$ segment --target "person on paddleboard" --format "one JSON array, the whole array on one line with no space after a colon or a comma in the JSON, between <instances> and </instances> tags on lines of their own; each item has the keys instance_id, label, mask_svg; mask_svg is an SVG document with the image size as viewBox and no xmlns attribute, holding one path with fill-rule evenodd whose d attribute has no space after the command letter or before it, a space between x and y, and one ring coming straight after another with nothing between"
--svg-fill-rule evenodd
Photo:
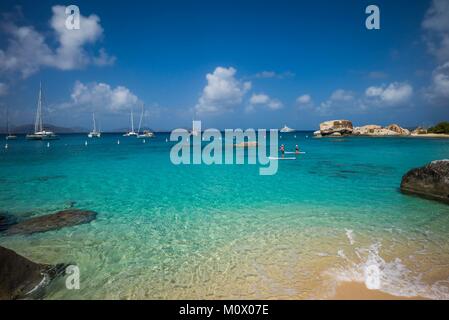
<instances>
[{"instance_id":1,"label":"person on paddleboard","mask_svg":"<svg viewBox=\"0 0 449 320\"><path fill-rule=\"evenodd\" d=\"M280 148L280 151L283 158L285 153L285 148L283 144L282 144Z\"/></svg>"},{"instance_id":2,"label":"person on paddleboard","mask_svg":"<svg viewBox=\"0 0 449 320\"><path fill-rule=\"evenodd\" d=\"M295 149L295 153L298 154L300 154L300 150L298 145L296 145Z\"/></svg>"}]
</instances>

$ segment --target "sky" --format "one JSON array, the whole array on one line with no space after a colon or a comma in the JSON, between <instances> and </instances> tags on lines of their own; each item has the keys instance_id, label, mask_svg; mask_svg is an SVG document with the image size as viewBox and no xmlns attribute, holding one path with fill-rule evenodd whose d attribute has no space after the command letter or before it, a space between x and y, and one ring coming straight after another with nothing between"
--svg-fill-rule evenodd
<instances>
[{"instance_id":1,"label":"sky","mask_svg":"<svg viewBox=\"0 0 449 320\"><path fill-rule=\"evenodd\" d=\"M143 103L145 107L145 126L164 131L190 126L193 118L203 121L203 127L226 128L279 128L285 125L302 130L315 130L323 120L348 119L356 125L397 123L404 127L429 126L449 118L449 0L396 0L282 1L249 0L119 1L94 0L84 1L19 1L1 0L0 8L0 128L4 124L7 106L13 126L34 123L39 83L44 87L44 122L61 126L90 128L94 111L102 131L129 128L131 108L137 124ZM79 30L67 30L65 7L69 5L77 5L81 13ZM380 11L380 29L367 30L365 21L369 15L365 11L368 5L377 5Z\"/></svg>"}]
</instances>

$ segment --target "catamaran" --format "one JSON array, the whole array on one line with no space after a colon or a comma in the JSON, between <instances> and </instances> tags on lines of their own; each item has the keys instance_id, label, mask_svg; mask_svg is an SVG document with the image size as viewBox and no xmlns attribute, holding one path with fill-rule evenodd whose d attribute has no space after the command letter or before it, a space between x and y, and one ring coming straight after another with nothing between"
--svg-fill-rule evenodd
<instances>
[{"instance_id":1,"label":"catamaran","mask_svg":"<svg viewBox=\"0 0 449 320\"><path fill-rule=\"evenodd\" d=\"M96 126L95 115L93 112L92 116L93 114L93 129L88 135L89 138L100 138L101 136L101 132L99 131L97 131Z\"/></svg>"},{"instance_id":2,"label":"catamaran","mask_svg":"<svg viewBox=\"0 0 449 320\"><path fill-rule=\"evenodd\" d=\"M133 113L133 109L131 109L131 131L129 131L122 135L125 137L138 136L138 135L134 130L134 124Z\"/></svg>"},{"instance_id":3,"label":"catamaran","mask_svg":"<svg viewBox=\"0 0 449 320\"><path fill-rule=\"evenodd\" d=\"M46 131L43 127L42 108L42 86L40 82L40 84L38 100L36 116L35 121L34 133L26 135L26 139L31 140L52 140L59 139L57 135L54 133L50 131Z\"/></svg>"},{"instance_id":4,"label":"catamaran","mask_svg":"<svg viewBox=\"0 0 449 320\"><path fill-rule=\"evenodd\" d=\"M141 127L144 116L145 118L144 105L142 105L142 110L139 123L139 127L137 133L138 133L137 138L141 139L146 138L154 138L155 136L155 134L149 130L144 130L142 134L140 134Z\"/></svg>"},{"instance_id":5,"label":"catamaran","mask_svg":"<svg viewBox=\"0 0 449 320\"><path fill-rule=\"evenodd\" d=\"M7 112L6 119L6 123L7 133L8 135L6 136L6 140L13 140L17 139L17 136L11 134L10 129L9 122L9 118L8 105L6 108L6 114Z\"/></svg>"}]
</instances>

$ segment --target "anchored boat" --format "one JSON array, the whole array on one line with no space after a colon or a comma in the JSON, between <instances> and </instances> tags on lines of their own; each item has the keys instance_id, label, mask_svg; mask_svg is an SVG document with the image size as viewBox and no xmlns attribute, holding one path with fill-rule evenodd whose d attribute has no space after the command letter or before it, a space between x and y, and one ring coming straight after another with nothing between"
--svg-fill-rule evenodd
<instances>
[{"instance_id":1,"label":"anchored boat","mask_svg":"<svg viewBox=\"0 0 449 320\"><path fill-rule=\"evenodd\" d=\"M36 116L35 121L35 125L34 132L35 133L26 135L26 139L31 140L55 140L60 138L54 133L50 131L45 130L43 127L42 106L42 85L40 84L38 100Z\"/></svg>"}]
</instances>

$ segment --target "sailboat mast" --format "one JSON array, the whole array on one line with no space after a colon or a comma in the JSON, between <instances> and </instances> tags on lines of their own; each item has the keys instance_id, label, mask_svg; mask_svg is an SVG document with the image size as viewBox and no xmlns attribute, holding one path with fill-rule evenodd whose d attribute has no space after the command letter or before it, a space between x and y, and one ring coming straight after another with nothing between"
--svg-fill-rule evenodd
<instances>
[{"instance_id":1,"label":"sailboat mast","mask_svg":"<svg viewBox=\"0 0 449 320\"><path fill-rule=\"evenodd\" d=\"M93 132L96 132L96 126L95 115L93 112Z\"/></svg>"},{"instance_id":2,"label":"sailboat mast","mask_svg":"<svg viewBox=\"0 0 449 320\"><path fill-rule=\"evenodd\" d=\"M133 113L133 108L131 108L131 132L134 132L134 128Z\"/></svg>"},{"instance_id":3,"label":"sailboat mast","mask_svg":"<svg viewBox=\"0 0 449 320\"><path fill-rule=\"evenodd\" d=\"M144 114L144 104L142 104L142 109L140 118L139 122L138 133L140 132L143 118Z\"/></svg>"}]
</instances>

